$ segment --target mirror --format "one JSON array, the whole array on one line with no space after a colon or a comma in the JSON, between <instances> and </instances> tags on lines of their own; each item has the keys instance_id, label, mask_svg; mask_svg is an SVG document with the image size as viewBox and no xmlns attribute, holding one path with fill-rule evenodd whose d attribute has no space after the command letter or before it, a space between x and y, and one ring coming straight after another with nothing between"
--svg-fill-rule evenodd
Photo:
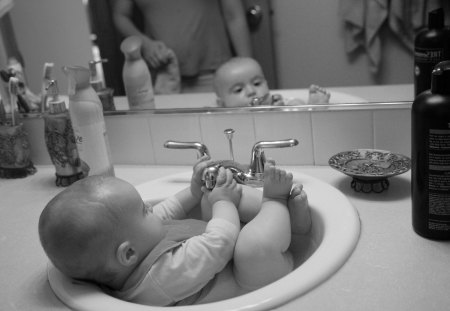
<instances>
[{"instance_id":1,"label":"mirror","mask_svg":"<svg viewBox=\"0 0 450 311\"><path fill-rule=\"evenodd\" d=\"M377 74L371 73L367 54L361 51L349 56L345 51L344 26L339 11L341 2L332 0L312 1L282 0L284 1L266 1L270 6L266 16L271 19L275 72L267 75L276 77L274 92L279 89L288 90L294 89L307 90L310 84L316 84L352 96L361 97L370 102L382 102L395 100L412 100L414 92L407 94L408 88L401 97L392 98L389 92L374 91L369 97L364 87L373 85L400 85L408 87L413 83L413 54L397 38L386 25L378 32L382 41L381 57L382 61ZM61 66L71 64L85 65L92 58L91 33L87 16L87 1L51 0L30 1L26 0L15 0L10 14L17 42L25 62L25 70L30 88L36 93L40 93L43 63L51 61L55 63L56 79L60 82L61 90L66 90L66 77L59 71ZM103 14L92 15L92 19L104 18ZM363 87L359 92L351 93L353 88ZM108 0L91 0L92 3L108 2ZM115 73L112 78L120 79L120 73ZM100 31L98 37L107 36ZM172 108L189 108L184 106ZM333 100L333 90L330 98ZM261 3L256 0L252 3Z\"/></svg>"}]
</instances>

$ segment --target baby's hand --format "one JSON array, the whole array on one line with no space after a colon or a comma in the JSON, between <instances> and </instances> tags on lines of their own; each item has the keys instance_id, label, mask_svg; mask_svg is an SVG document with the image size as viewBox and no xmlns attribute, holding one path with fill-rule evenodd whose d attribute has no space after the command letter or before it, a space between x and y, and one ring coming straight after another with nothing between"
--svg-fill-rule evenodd
<instances>
[{"instance_id":1,"label":"baby's hand","mask_svg":"<svg viewBox=\"0 0 450 311\"><path fill-rule=\"evenodd\" d=\"M200 199L203 194L201 189L202 189L203 184L202 179L203 172L205 168L212 164L213 162L208 155L205 155L198 159L198 161L194 164L193 171L193 176L192 174L190 189L193 196L199 199Z\"/></svg>"},{"instance_id":2,"label":"baby's hand","mask_svg":"<svg viewBox=\"0 0 450 311\"><path fill-rule=\"evenodd\" d=\"M232 202L237 207L241 199L242 187L234 180L232 172L228 169L224 169L222 166L219 171L215 187L212 191L208 192L208 191L204 194L212 205L217 202L223 200Z\"/></svg>"}]
</instances>

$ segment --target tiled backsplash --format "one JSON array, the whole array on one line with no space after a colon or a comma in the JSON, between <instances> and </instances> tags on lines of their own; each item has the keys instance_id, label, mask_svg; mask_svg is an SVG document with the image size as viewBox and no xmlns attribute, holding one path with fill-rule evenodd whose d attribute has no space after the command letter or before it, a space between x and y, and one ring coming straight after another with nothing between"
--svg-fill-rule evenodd
<instances>
[{"instance_id":1,"label":"tiled backsplash","mask_svg":"<svg viewBox=\"0 0 450 311\"><path fill-rule=\"evenodd\" d=\"M229 146L223 131L229 128L234 128L233 145L235 160L241 163L249 163L252 148L256 141L295 138L299 140L299 145L291 148L275 149L266 149L266 156L274 159L277 163L285 165L327 165L330 157L337 152L359 148L375 148L410 155L410 105L400 105L400 108L389 108L312 111L293 111L201 113L173 114L147 114L113 115L105 117L114 164L173 165L189 165L195 162L196 150L178 150L166 149L162 146L166 140L195 141L205 143L214 159L230 159ZM50 159L45 148L43 119L39 118L23 119L31 143L32 159L35 164L51 164Z\"/></svg>"}]
</instances>

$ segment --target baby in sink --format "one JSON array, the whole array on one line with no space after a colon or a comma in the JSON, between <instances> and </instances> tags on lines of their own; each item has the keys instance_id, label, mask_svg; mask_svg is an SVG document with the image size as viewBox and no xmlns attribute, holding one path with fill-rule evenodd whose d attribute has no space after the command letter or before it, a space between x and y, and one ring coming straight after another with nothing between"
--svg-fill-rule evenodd
<instances>
[{"instance_id":1,"label":"baby in sink","mask_svg":"<svg viewBox=\"0 0 450 311\"><path fill-rule=\"evenodd\" d=\"M224 63L216 70L213 82L214 90L217 96L217 103L219 107L238 107L268 105L276 106L293 105L318 104L325 104L329 102L330 97L330 93L325 89L316 85L311 85L309 89L309 97L307 103L300 99L292 99L286 102L280 94L271 94L261 66L255 59L247 57L234 57Z\"/></svg>"},{"instance_id":2,"label":"baby in sink","mask_svg":"<svg viewBox=\"0 0 450 311\"><path fill-rule=\"evenodd\" d=\"M73 278L97 283L116 297L138 303L153 305L174 305L206 303L233 297L261 287L289 273L293 268L292 256L288 249L291 241L291 231L297 233L307 233L311 227L310 213L306 197L301 185L293 185L293 175L272 166L266 166L263 191L237 184L229 170L220 169L215 188L211 192L202 188L201 173L211 162L208 157L202 157L194 167L190 187L159 203L152 207L143 202L139 194L133 186L118 178L94 176L81 180L64 190L49 202L42 213L39 222L39 232L42 245L51 261L60 271ZM188 212L200 203L205 220L185 219ZM247 222L241 230L240 220Z\"/></svg>"}]
</instances>

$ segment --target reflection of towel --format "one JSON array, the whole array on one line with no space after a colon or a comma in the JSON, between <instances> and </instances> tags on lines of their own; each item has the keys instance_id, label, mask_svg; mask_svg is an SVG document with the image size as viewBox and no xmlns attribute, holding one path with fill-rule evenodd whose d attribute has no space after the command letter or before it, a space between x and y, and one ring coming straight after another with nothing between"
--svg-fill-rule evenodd
<instances>
[{"instance_id":1,"label":"reflection of towel","mask_svg":"<svg viewBox=\"0 0 450 311\"><path fill-rule=\"evenodd\" d=\"M169 94L180 93L181 88L179 67L177 58L175 54L172 50L168 50L168 63L157 71L156 76L155 84L154 88L155 94Z\"/></svg>"},{"instance_id":2,"label":"reflection of towel","mask_svg":"<svg viewBox=\"0 0 450 311\"><path fill-rule=\"evenodd\" d=\"M340 0L340 14L344 20L346 29L345 34L345 44L346 52L351 53L357 50L360 46L364 46L364 1L358 0Z\"/></svg>"},{"instance_id":3,"label":"reflection of towel","mask_svg":"<svg viewBox=\"0 0 450 311\"><path fill-rule=\"evenodd\" d=\"M428 12L439 6L441 1L437 0L416 0L412 1L408 0L396 0L390 2L389 24L390 28L407 47L412 51L414 50L414 41L417 30L424 26L426 26L428 22Z\"/></svg>"},{"instance_id":4,"label":"reflection of towel","mask_svg":"<svg viewBox=\"0 0 450 311\"><path fill-rule=\"evenodd\" d=\"M366 18L365 22L366 32L366 50L369 57L370 63L370 67L371 71L375 73L378 72L380 61L381 63L381 42L379 34L381 27L387 18L388 14L388 0L366 0Z\"/></svg>"},{"instance_id":5,"label":"reflection of towel","mask_svg":"<svg viewBox=\"0 0 450 311\"><path fill-rule=\"evenodd\" d=\"M0 0L0 17L1 17L5 14L10 11L13 6L13 0Z\"/></svg>"},{"instance_id":6,"label":"reflection of towel","mask_svg":"<svg viewBox=\"0 0 450 311\"><path fill-rule=\"evenodd\" d=\"M381 58L381 43L379 33L381 27L386 20L388 15L388 0L341 0L340 11L346 25L346 33L345 37L346 51L349 53L353 52L360 46L364 47L369 57L371 72L377 73Z\"/></svg>"}]
</instances>

